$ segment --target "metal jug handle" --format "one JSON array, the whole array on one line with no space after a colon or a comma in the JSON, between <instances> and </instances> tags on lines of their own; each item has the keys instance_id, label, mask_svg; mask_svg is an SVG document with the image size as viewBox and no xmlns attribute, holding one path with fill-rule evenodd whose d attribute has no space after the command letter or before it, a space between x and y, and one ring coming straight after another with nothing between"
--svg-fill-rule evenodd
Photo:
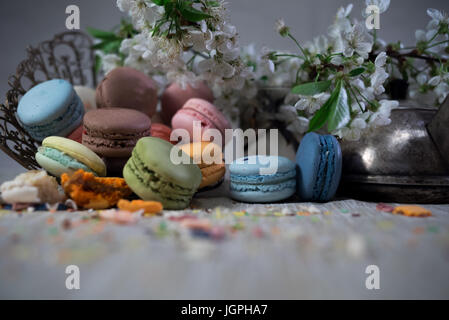
<instances>
[{"instance_id":1,"label":"metal jug handle","mask_svg":"<svg viewBox=\"0 0 449 320\"><path fill-rule=\"evenodd\" d=\"M427 126L428 131L439 151L449 169L449 96L442 105L432 120Z\"/></svg>"}]
</instances>

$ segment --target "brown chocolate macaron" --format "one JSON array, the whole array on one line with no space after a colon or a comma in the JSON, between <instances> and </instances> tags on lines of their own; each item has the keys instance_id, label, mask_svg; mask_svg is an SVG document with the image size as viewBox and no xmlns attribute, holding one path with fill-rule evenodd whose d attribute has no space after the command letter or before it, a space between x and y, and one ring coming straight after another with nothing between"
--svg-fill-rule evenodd
<instances>
[{"instance_id":1,"label":"brown chocolate macaron","mask_svg":"<svg viewBox=\"0 0 449 320\"><path fill-rule=\"evenodd\" d=\"M158 92L156 82L140 71L127 67L119 67L108 73L96 89L96 102L98 108L128 108L137 110L146 114L151 118L156 110L158 99Z\"/></svg>"},{"instance_id":2,"label":"brown chocolate macaron","mask_svg":"<svg viewBox=\"0 0 449 320\"><path fill-rule=\"evenodd\" d=\"M84 127L82 139L82 143L100 156L108 158L129 158L135 145L140 138L150 135L151 122L150 118L141 112L135 110L122 108L105 108L90 111L85 114L83 123Z\"/></svg>"}]
</instances>

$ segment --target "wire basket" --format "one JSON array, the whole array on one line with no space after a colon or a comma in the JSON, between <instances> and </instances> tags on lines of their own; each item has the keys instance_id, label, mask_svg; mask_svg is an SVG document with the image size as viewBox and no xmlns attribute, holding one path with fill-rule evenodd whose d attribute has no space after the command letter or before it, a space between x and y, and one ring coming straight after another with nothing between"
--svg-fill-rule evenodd
<instances>
[{"instance_id":1,"label":"wire basket","mask_svg":"<svg viewBox=\"0 0 449 320\"><path fill-rule=\"evenodd\" d=\"M95 68L95 54L92 48L93 43L91 38L86 33L70 31L58 34L51 40L42 42L35 47L31 46L27 47L27 58L18 65L15 75L10 76L8 81L10 88L6 95L6 102L0 105L0 148L9 156L29 170L40 168L35 159L35 154L39 145L22 127L16 116L19 99L32 87L42 82L53 79L64 79L75 85L83 85L95 88L97 83Z\"/></svg>"}]
</instances>

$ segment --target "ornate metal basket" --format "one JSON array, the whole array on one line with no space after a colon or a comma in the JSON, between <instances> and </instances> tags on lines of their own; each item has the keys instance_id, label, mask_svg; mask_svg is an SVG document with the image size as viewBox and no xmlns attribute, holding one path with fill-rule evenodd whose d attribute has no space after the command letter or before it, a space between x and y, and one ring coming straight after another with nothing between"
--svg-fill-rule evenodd
<instances>
[{"instance_id":1,"label":"ornate metal basket","mask_svg":"<svg viewBox=\"0 0 449 320\"><path fill-rule=\"evenodd\" d=\"M97 82L94 63L95 59L91 38L83 32L65 32L56 35L52 40L45 41L34 47L30 46L27 50L27 58L18 65L15 75L10 76L9 81L10 89L7 94L5 103L0 105L0 148L7 154L27 169L34 169L39 168L34 156L39 145L22 127L16 117L16 113L19 100L30 88L43 81L56 78L65 79L75 85L86 85L95 87Z\"/></svg>"}]
</instances>

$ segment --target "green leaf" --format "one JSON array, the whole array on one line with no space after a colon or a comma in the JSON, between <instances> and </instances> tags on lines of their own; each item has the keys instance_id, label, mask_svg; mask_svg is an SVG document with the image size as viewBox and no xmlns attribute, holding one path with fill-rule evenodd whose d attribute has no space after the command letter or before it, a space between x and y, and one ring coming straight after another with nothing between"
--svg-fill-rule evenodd
<instances>
[{"instance_id":1,"label":"green leaf","mask_svg":"<svg viewBox=\"0 0 449 320\"><path fill-rule=\"evenodd\" d=\"M346 89L341 80L337 85L338 91L338 95L336 99L332 103L330 107L328 121L328 131L331 132L339 129L343 127L350 122L350 110L348 102L348 97Z\"/></svg>"},{"instance_id":2,"label":"green leaf","mask_svg":"<svg viewBox=\"0 0 449 320\"><path fill-rule=\"evenodd\" d=\"M331 106L337 98L339 94L339 90L338 85L337 86L332 93L330 97L323 105L315 114L313 118L311 120L310 119L308 132L311 132L316 131L323 127L327 120L328 120L330 112L330 108Z\"/></svg>"},{"instance_id":3,"label":"green leaf","mask_svg":"<svg viewBox=\"0 0 449 320\"><path fill-rule=\"evenodd\" d=\"M194 8L188 5L183 3L183 4L180 9L182 15L187 21L192 22L198 22L207 18L211 18L212 16L208 14Z\"/></svg>"},{"instance_id":4,"label":"green leaf","mask_svg":"<svg viewBox=\"0 0 449 320\"><path fill-rule=\"evenodd\" d=\"M365 73L365 68L361 67L359 68L357 68L350 71L349 76L351 77L355 77L363 73L364 71Z\"/></svg>"},{"instance_id":5,"label":"green leaf","mask_svg":"<svg viewBox=\"0 0 449 320\"><path fill-rule=\"evenodd\" d=\"M206 4L211 7L216 7L220 6L220 3L217 1L207 1Z\"/></svg>"},{"instance_id":6,"label":"green leaf","mask_svg":"<svg viewBox=\"0 0 449 320\"><path fill-rule=\"evenodd\" d=\"M98 55L96 55L95 58L95 64L94 69L95 67L95 72L97 75L100 71L102 63L102 60L100 56Z\"/></svg>"},{"instance_id":7,"label":"green leaf","mask_svg":"<svg viewBox=\"0 0 449 320\"><path fill-rule=\"evenodd\" d=\"M159 6L163 6L170 0L152 0L152 2Z\"/></svg>"},{"instance_id":8,"label":"green leaf","mask_svg":"<svg viewBox=\"0 0 449 320\"><path fill-rule=\"evenodd\" d=\"M96 44L92 46L92 49L96 50L100 50L107 54L110 53L118 53L120 48L121 42L121 40L115 40L113 41L104 41Z\"/></svg>"},{"instance_id":9,"label":"green leaf","mask_svg":"<svg viewBox=\"0 0 449 320\"><path fill-rule=\"evenodd\" d=\"M310 96L320 93L324 92L329 89L330 86L332 82L329 80L325 81L313 82L303 84L296 86L292 89L292 93L301 95Z\"/></svg>"},{"instance_id":10,"label":"green leaf","mask_svg":"<svg viewBox=\"0 0 449 320\"><path fill-rule=\"evenodd\" d=\"M101 30L88 27L87 26L87 30L89 34L95 38L97 38L103 40L114 40L118 39L117 35L116 34L112 32L106 31Z\"/></svg>"}]
</instances>

